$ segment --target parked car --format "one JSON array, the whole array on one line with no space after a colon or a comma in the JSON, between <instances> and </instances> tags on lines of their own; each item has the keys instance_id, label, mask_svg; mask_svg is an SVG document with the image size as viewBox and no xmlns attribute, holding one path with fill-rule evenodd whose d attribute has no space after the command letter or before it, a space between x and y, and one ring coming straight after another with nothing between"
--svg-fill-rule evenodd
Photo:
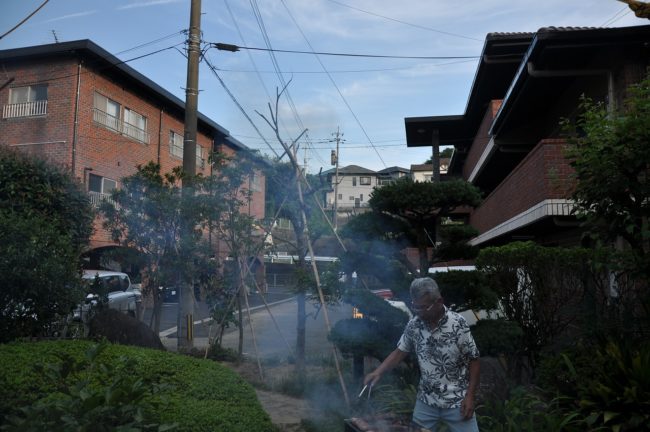
<instances>
[{"instance_id":1,"label":"parked car","mask_svg":"<svg viewBox=\"0 0 650 432\"><path fill-rule=\"evenodd\" d=\"M83 320L87 317L90 310L104 301L109 308L116 309L139 319L142 308L142 296L140 290L132 284L128 275L124 273L120 272L100 270L84 270L82 278L84 282L87 286L88 294L85 302L76 309L74 313L74 318L78 320ZM100 296L105 296L104 300Z\"/></svg>"}]
</instances>

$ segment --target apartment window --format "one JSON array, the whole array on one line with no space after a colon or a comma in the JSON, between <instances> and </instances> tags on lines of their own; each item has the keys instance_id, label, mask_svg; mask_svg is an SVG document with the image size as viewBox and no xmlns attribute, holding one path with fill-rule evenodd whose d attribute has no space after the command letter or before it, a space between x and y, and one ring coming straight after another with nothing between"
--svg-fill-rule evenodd
<instances>
[{"instance_id":1,"label":"apartment window","mask_svg":"<svg viewBox=\"0 0 650 432\"><path fill-rule=\"evenodd\" d=\"M183 136L173 131L170 131L170 155L183 159Z\"/></svg>"},{"instance_id":2,"label":"apartment window","mask_svg":"<svg viewBox=\"0 0 650 432\"><path fill-rule=\"evenodd\" d=\"M47 111L47 85L30 85L32 86L15 87L10 89L9 94L9 103L3 107L3 118L11 118L46 115Z\"/></svg>"},{"instance_id":3,"label":"apartment window","mask_svg":"<svg viewBox=\"0 0 650 432\"><path fill-rule=\"evenodd\" d=\"M118 133L120 133L143 143L149 143L149 135L147 131L147 118L141 114L129 108L124 107L124 110L119 103L99 93L94 93L94 99L93 120L101 125Z\"/></svg>"},{"instance_id":4,"label":"apartment window","mask_svg":"<svg viewBox=\"0 0 650 432\"><path fill-rule=\"evenodd\" d=\"M360 178L360 185L370 185L371 183L371 177L363 176L361 177Z\"/></svg>"},{"instance_id":5,"label":"apartment window","mask_svg":"<svg viewBox=\"0 0 650 432\"><path fill-rule=\"evenodd\" d=\"M343 199L343 195L342 194L338 194L338 200L342 200Z\"/></svg>"},{"instance_id":6,"label":"apartment window","mask_svg":"<svg viewBox=\"0 0 650 432\"><path fill-rule=\"evenodd\" d=\"M262 190L261 183L261 174L257 173L254 172L250 174L250 186L252 191L258 192Z\"/></svg>"},{"instance_id":7,"label":"apartment window","mask_svg":"<svg viewBox=\"0 0 650 432\"><path fill-rule=\"evenodd\" d=\"M110 194L117 186L117 181L97 175L93 174L89 174L88 185L89 191L98 193L103 194Z\"/></svg>"},{"instance_id":8,"label":"apartment window","mask_svg":"<svg viewBox=\"0 0 650 432\"><path fill-rule=\"evenodd\" d=\"M354 201L355 200L354 196L349 196L349 199L350 201Z\"/></svg>"},{"instance_id":9,"label":"apartment window","mask_svg":"<svg viewBox=\"0 0 650 432\"><path fill-rule=\"evenodd\" d=\"M129 108L124 108L124 119L123 130L124 134L139 141L148 143L147 122L147 118L144 116Z\"/></svg>"},{"instance_id":10,"label":"apartment window","mask_svg":"<svg viewBox=\"0 0 650 432\"><path fill-rule=\"evenodd\" d=\"M352 177L352 185L355 186L357 185L357 179L356 177Z\"/></svg>"},{"instance_id":11,"label":"apartment window","mask_svg":"<svg viewBox=\"0 0 650 432\"><path fill-rule=\"evenodd\" d=\"M88 181L88 193L92 205L97 206L103 201L113 202L110 196L111 192L117 187L117 181L94 174L89 174Z\"/></svg>"},{"instance_id":12,"label":"apartment window","mask_svg":"<svg viewBox=\"0 0 650 432\"><path fill-rule=\"evenodd\" d=\"M120 121L120 117L121 109L120 104L98 93L94 93L94 110L93 117L94 121L104 126L117 132L121 132Z\"/></svg>"},{"instance_id":13,"label":"apartment window","mask_svg":"<svg viewBox=\"0 0 650 432\"><path fill-rule=\"evenodd\" d=\"M363 194L360 194L360 197L359 199L362 203L363 201Z\"/></svg>"},{"instance_id":14,"label":"apartment window","mask_svg":"<svg viewBox=\"0 0 650 432\"><path fill-rule=\"evenodd\" d=\"M183 157L184 140L183 136L173 131L170 131L170 154L178 158L182 159ZM196 166L203 168L205 165L205 160L203 157L203 149L200 145L196 145Z\"/></svg>"}]
</instances>

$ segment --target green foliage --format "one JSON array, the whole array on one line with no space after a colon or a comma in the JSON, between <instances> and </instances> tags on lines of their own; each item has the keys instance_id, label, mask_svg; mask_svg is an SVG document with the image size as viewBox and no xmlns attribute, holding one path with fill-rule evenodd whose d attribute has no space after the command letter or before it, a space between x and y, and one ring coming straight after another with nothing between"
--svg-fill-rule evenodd
<instances>
[{"instance_id":1,"label":"green foliage","mask_svg":"<svg viewBox=\"0 0 650 432\"><path fill-rule=\"evenodd\" d=\"M573 249L551 248L540 246L532 242L516 242L500 247L483 248L476 261L477 269L486 272L491 289L499 295L502 312L506 319L517 323L524 333L523 348L533 366L538 359L540 351L580 317L585 288L584 284L587 274L590 251L577 248Z\"/></svg>"},{"instance_id":2,"label":"green foliage","mask_svg":"<svg viewBox=\"0 0 650 432\"><path fill-rule=\"evenodd\" d=\"M100 361L98 357L106 347L105 343L97 346L89 347L84 359L77 359L66 353L59 354L60 362L36 365L35 371L55 386L54 393L45 395L28 406L20 407L16 414L6 417L7 423L1 429L9 431L54 431L86 430L109 431L163 431L175 429L176 425L158 425L154 413L156 407L146 398L160 391L157 383L148 382L131 374L131 369L134 362L125 357L118 358L115 364Z\"/></svg>"},{"instance_id":3,"label":"green foliage","mask_svg":"<svg viewBox=\"0 0 650 432\"><path fill-rule=\"evenodd\" d=\"M470 206L475 207L481 202L481 195L479 189L464 180L453 180L438 182L415 182L409 178L402 178L396 182L374 189L369 200L369 204L373 211L386 214L408 223L412 229L420 255L420 267L424 272L429 266L429 260L427 256L427 248L432 242L431 237L435 239L437 226L442 218L450 215L452 211L461 206Z\"/></svg>"},{"instance_id":4,"label":"green foliage","mask_svg":"<svg viewBox=\"0 0 650 432\"><path fill-rule=\"evenodd\" d=\"M5 212L17 214L23 217L46 220L49 224L55 227L70 240L74 250L79 250L86 246L93 229L92 225L94 214L86 193L78 182L64 169L53 165L43 160L31 158L11 150L0 149L0 208Z\"/></svg>"},{"instance_id":5,"label":"green foliage","mask_svg":"<svg viewBox=\"0 0 650 432\"><path fill-rule=\"evenodd\" d=\"M650 215L650 177L647 170L650 165L650 153L647 146L650 141L650 78L646 78L640 84L630 87L623 107L618 112L611 112L606 105L583 97L580 104L581 113L574 124L567 120L563 121L565 132L569 133L568 156L574 169L577 182L573 196L580 214L593 229L597 238L606 242L621 237L628 243L631 253L626 260L620 260L619 264L628 271L642 274L647 282L650 272L650 226L648 222Z\"/></svg>"},{"instance_id":6,"label":"green foliage","mask_svg":"<svg viewBox=\"0 0 650 432\"><path fill-rule=\"evenodd\" d=\"M480 232L471 226L462 224L452 224L450 225L442 225L439 230L439 235L441 243L436 250L436 259L440 261L459 259L474 259L478 254L479 250L477 246L471 246L468 242L471 238L476 237Z\"/></svg>"},{"instance_id":7,"label":"green foliage","mask_svg":"<svg viewBox=\"0 0 650 432\"><path fill-rule=\"evenodd\" d=\"M496 292L491 289L488 284L484 273L477 271L451 271L435 273L433 277L440 289L442 297L445 299L445 304L453 310L459 312L467 310L493 310L497 308L499 303L499 298Z\"/></svg>"},{"instance_id":8,"label":"green foliage","mask_svg":"<svg viewBox=\"0 0 650 432\"><path fill-rule=\"evenodd\" d=\"M225 432L246 431L266 432L275 430L268 416L262 409L251 387L232 371L212 361L199 360L186 356L154 350L116 345L108 345L97 358L98 364L112 365L120 371L113 375L126 377L122 382L134 392L139 391L135 385L137 381L156 383L159 390L142 398L142 403L151 404L155 408L151 414L159 424L178 423L178 431L221 431ZM19 343L0 345L0 361L3 366L3 372L0 376L0 413L16 415L18 408L33 405L35 401L56 392L57 384L36 371L33 366L42 363L54 363L65 353L79 362L93 344L83 341L59 341L55 342ZM102 381L102 367L87 371L83 379L90 381L89 387L102 386L108 390L110 381ZM127 369L121 369L120 357L127 357L131 363ZM128 381L127 376L135 377L135 381Z\"/></svg>"},{"instance_id":9,"label":"green foliage","mask_svg":"<svg viewBox=\"0 0 650 432\"><path fill-rule=\"evenodd\" d=\"M578 403L579 409L589 427L610 431L630 431L645 430L650 424L650 344L633 345L626 341L621 340L607 342L600 346L592 346L564 352L545 361L542 376L546 384L552 389ZM558 378L551 376L554 372Z\"/></svg>"},{"instance_id":10,"label":"green foliage","mask_svg":"<svg viewBox=\"0 0 650 432\"><path fill-rule=\"evenodd\" d=\"M548 401L537 392L518 387L511 392L510 398L504 401L491 399L484 405L478 408L477 415L480 430L486 432L547 432L551 431L582 432L589 430L578 413L574 411L565 411L562 407L563 398L556 398Z\"/></svg>"},{"instance_id":11,"label":"green foliage","mask_svg":"<svg viewBox=\"0 0 650 432\"><path fill-rule=\"evenodd\" d=\"M521 349L523 333L521 329L516 323L509 321L497 319L480 319L475 325L471 326L471 331L480 352L482 356L497 356L501 354L511 355L518 353Z\"/></svg>"},{"instance_id":12,"label":"green foliage","mask_svg":"<svg viewBox=\"0 0 650 432\"><path fill-rule=\"evenodd\" d=\"M47 335L55 331L82 297L80 264L79 257L92 231L93 211L86 195L81 188L66 171L40 160L32 159L12 151L0 148L0 240L0 326L0 343L16 338Z\"/></svg>"}]
</instances>

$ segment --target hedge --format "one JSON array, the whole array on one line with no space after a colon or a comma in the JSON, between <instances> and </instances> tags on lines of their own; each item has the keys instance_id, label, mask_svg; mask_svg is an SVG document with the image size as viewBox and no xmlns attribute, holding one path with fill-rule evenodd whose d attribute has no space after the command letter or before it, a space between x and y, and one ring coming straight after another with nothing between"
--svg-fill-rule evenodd
<instances>
[{"instance_id":1,"label":"hedge","mask_svg":"<svg viewBox=\"0 0 650 432\"><path fill-rule=\"evenodd\" d=\"M229 369L213 361L197 359L177 354L135 347L108 344L97 359L108 364L119 363L119 359L125 357L132 361L133 375L159 384L159 392L148 397L156 408L157 421L161 424L178 423L177 431L221 431L225 432L248 431L276 431L267 414L262 408L251 386ZM92 346L92 341L64 341L18 342L0 345L0 362L3 366L0 376L0 419L0 427L6 420L6 415L19 412L20 407L28 406L52 393L56 387L56 383L38 371L38 365L61 363L61 356L69 355L81 361Z\"/></svg>"}]
</instances>

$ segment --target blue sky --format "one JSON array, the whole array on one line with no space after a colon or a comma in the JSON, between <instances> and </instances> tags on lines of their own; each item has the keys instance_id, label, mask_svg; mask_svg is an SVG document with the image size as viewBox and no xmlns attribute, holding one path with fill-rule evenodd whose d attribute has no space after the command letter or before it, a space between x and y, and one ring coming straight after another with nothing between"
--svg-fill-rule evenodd
<instances>
[{"instance_id":1,"label":"blue sky","mask_svg":"<svg viewBox=\"0 0 650 432\"><path fill-rule=\"evenodd\" d=\"M474 58L439 60L353 57L276 53L274 63L267 51L245 50L234 53L209 49L206 56L238 103L233 101L205 62L201 65L199 109L248 146L268 154L272 152L236 104L240 105L276 152L282 152L273 133L256 111L268 114L268 102L274 104L276 89L290 80L289 99L280 100L281 137L290 143L306 128L308 139L301 140L300 162L306 158L309 172L329 169L333 135L338 127L343 134L339 159L341 166L354 164L377 170L394 165L405 167L426 161L431 149L408 149L405 144L404 117L463 114L477 64ZM623 3L613 0L391 0L202 0L202 40L266 49L266 40L275 50L288 50L418 57L478 57L488 32L530 32L546 26L622 27L649 23L634 16ZM169 47L161 52L132 61L128 64L183 100L186 72L182 30L189 27L190 0L50 0L36 15L0 41L0 50L55 42L54 33L60 42L88 38L124 61ZM44 2L41 0L1 0L0 34L5 33Z\"/></svg>"}]
</instances>

